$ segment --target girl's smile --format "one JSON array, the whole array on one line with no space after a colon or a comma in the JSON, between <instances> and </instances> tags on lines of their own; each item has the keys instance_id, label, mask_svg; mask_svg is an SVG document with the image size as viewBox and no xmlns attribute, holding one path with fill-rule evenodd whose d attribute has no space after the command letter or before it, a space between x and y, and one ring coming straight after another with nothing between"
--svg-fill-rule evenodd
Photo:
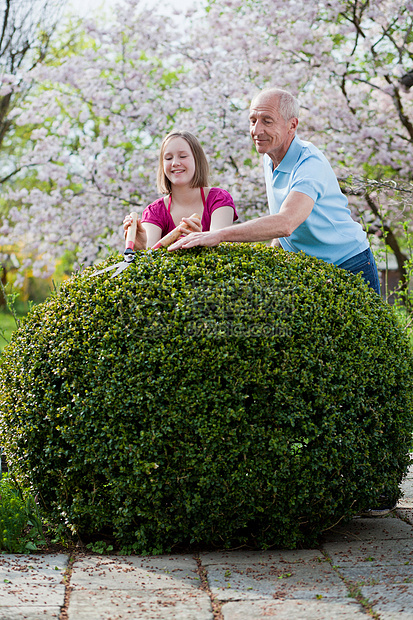
<instances>
[{"instance_id":1,"label":"girl's smile","mask_svg":"<svg viewBox=\"0 0 413 620\"><path fill-rule=\"evenodd\" d=\"M169 141L164 153L163 162L164 173L172 184L189 184L191 181L195 173L195 162L194 157L187 141L180 137L175 137Z\"/></svg>"}]
</instances>

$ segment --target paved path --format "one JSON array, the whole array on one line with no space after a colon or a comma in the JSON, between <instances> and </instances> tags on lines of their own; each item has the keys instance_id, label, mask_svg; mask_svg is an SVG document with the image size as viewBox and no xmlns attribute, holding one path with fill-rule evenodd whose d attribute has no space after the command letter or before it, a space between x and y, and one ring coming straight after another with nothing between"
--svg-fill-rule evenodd
<instances>
[{"instance_id":1,"label":"paved path","mask_svg":"<svg viewBox=\"0 0 413 620\"><path fill-rule=\"evenodd\" d=\"M308 550L251 552L245 551L203 553L196 557L189 555L158 556L154 557L77 555L71 558L66 555L0 555L0 620L118 620L122 619L169 620L315 620L359 620L372 618L384 620L413 620L413 470L403 483L404 497L394 515L379 519L354 519L351 523L328 534L320 548Z\"/></svg>"}]
</instances>

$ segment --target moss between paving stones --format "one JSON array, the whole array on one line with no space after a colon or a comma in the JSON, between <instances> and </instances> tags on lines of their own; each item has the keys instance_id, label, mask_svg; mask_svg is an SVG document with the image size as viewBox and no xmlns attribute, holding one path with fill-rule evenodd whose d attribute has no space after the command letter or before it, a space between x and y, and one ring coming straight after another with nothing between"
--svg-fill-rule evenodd
<instances>
[{"instance_id":1,"label":"moss between paving stones","mask_svg":"<svg viewBox=\"0 0 413 620\"><path fill-rule=\"evenodd\" d=\"M173 254L163 251L138 253L135 263L115 279L104 275L91 278L92 268L74 276L44 303L32 310L3 355L0 378L1 435L13 473L39 494L45 516L53 522L62 522L85 538L111 532L122 547L141 553L167 551L178 544L285 546L311 545L325 528L371 504L383 489L398 495L398 486L407 467L412 429L412 356L391 309L358 278L318 260L261 246L225 244L215 249L198 249ZM105 264L116 263L120 257L111 257Z\"/></svg>"}]
</instances>

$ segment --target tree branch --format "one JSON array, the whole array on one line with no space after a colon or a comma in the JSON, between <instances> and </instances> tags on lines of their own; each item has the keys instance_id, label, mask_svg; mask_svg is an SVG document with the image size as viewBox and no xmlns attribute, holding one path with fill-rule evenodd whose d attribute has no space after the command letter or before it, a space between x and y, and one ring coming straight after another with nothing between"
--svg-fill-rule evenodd
<instances>
[{"instance_id":1,"label":"tree branch","mask_svg":"<svg viewBox=\"0 0 413 620\"><path fill-rule=\"evenodd\" d=\"M366 193L365 195L365 199L372 213L380 220L382 229L385 237L385 242L391 249L395 255L401 276L402 290L406 289L408 285L408 273L405 264L408 258L401 250L399 243L390 227L384 222L381 214L379 208L370 194Z\"/></svg>"}]
</instances>

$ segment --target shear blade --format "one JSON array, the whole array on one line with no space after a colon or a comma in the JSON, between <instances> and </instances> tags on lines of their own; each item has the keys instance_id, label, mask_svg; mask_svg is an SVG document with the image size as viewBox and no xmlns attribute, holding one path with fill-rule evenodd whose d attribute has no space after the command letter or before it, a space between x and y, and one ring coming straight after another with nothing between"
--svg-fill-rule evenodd
<instances>
[{"instance_id":1,"label":"shear blade","mask_svg":"<svg viewBox=\"0 0 413 620\"><path fill-rule=\"evenodd\" d=\"M92 274L92 277L116 269L115 273L110 277L112 278L119 274L131 264L135 259L135 252L133 251L126 250L124 254L124 260L120 262L105 268L105 269L96 272Z\"/></svg>"},{"instance_id":2,"label":"shear blade","mask_svg":"<svg viewBox=\"0 0 413 620\"><path fill-rule=\"evenodd\" d=\"M129 262L124 262L120 264L114 274L112 274L111 278L115 277L116 276L122 272L128 267L129 267L131 263Z\"/></svg>"},{"instance_id":3,"label":"shear blade","mask_svg":"<svg viewBox=\"0 0 413 620\"><path fill-rule=\"evenodd\" d=\"M104 269L93 273L92 276L93 277L97 275L102 274L104 273L120 267L120 266L124 264L124 261L117 263L114 265L107 267Z\"/></svg>"}]
</instances>

